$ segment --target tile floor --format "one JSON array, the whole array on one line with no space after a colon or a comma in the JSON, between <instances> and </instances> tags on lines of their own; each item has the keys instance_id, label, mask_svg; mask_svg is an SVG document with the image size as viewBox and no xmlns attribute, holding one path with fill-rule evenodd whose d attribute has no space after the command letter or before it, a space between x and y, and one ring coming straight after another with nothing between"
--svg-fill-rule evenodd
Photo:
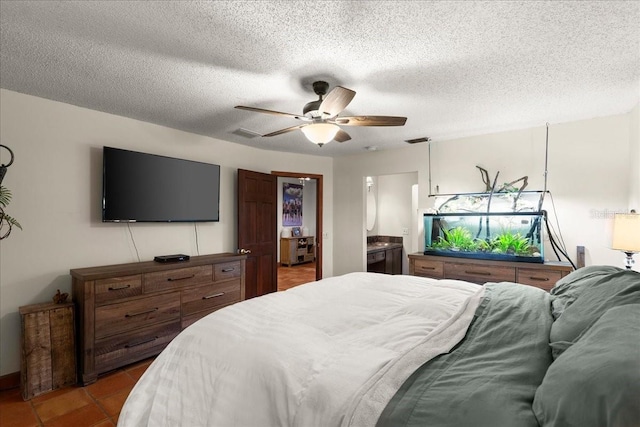
<instances>
[{"instance_id":1,"label":"tile floor","mask_svg":"<svg viewBox=\"0 0 640 427\"><path fill-rule=\"evenodd\" d=\"M86 427L91 426L100 427L115 426L122 407L128 395L136 382L147 368L154 358L151 358L105 375L100 377L96 383L84 387L74 386L61 389L37 396L28 401L23 401L19 388L0 392L0 427L50 426L73 427Z\"/></svg>"},{"instance_id":2,"label":"tile floor","mask_svg":"<svg viewBox=\"0 0 640 427\"><path fill-rule=\"evenodd\" d=\"M28 401L23 401L19 388L0 392L0 427L47 427L51 426L70 427L100 427L115 426L122 407L130 391L152 361L152 358L99 377L97 382L86 387L72 386L37 396ZM303 283L315 280L315 264L307 263L289 267L278 267L278 290L282 291Z\"/></svg>"},{"instance_id":3,"label":"tile floor","mask_svg":"<svg viewBox=\"0 0 640 427\"><path fill-rule=\"evenodd\" d=\"M315 263L306 263L302 264L292 265L291 267L285 266L279 266L277 274L278 276L278 291L282 291L301 284L316 280L315 279Z\"/></svg>"}]
</instances>

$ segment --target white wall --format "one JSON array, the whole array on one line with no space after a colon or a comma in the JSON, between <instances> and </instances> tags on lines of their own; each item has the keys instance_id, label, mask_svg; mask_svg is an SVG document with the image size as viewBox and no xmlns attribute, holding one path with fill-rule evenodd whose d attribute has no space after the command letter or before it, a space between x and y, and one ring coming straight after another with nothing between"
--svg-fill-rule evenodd
<instances>
[{"instance_id":1,"label":"white wall","mask_svg":"<svg viewBox=\"0 0 640 427\"><path fill-rule=\"evenodd\" d=\"M609 249L612 212L626 211L638 175L633 175L629 160L640 144L637 133L630 132L637 114L637 108L628 114L560 124L550 124L549 129L548 187L554 199L547 197L543 208L549 211L555 226L554 210L569 254L575 261L575 249L577 245L586 246L586 265L599 264L623 265L621 253ZM498 182L508 182L525 175L529 176L529 189L541 191L544 187L545 141L546 128L542 126L534 128L432 143L432 188L439 187L440 193L484 191L484 185L475 166L479 165L488 170L492 178L500 171ZM335 232L342 240L334 247L334 274L342 274L353 271L362 271L366 261L360 256L364 251L364 194L363 177L417 171L419 190L418 204L420 209L432 206L433 198L428 198L428 144L420 144L397 150L368 153L336 159L334 167L336 219ZM554 259L554 254L548 250L545 256Z\"/></svg>"},{"instance_id":2,"label":"white wall","mask_svg":"<svg viewBox=\"0 0 640 427\"><path fill-rule=\"evenodd\" d=\"M631 115L630 126L630 139L637 143L631 145L629 160L631 170L630 175L630 191L628 209L636 209L636 212L640 213L640 106L636 106L629 115Z\"/></svg>"},{"instance_id":3,"label":"white wall","mask_svg":"<svg viewBox=\"0 0 640 427\"><path fill-rule=\"evenodd\" d=\"M333 236L333 183L332 160L327 158L261 150L91 110L0 89L0 142L12 148L16 157L3 182L14 194L7 212L19 220L25 230L15 230L9 238L0 242L0 375L19 371L19 306L49 301L56 291L71 292L69 269L137 261L136 252L125 224L101 223L101 151L103 145L221 164L221 214L219 223L198 223L199 253L236 252L236 170L240 168L268 173L273 170L288 171L294 166L296 170L324 176L324 231ZM141 260L151 260L157 254L182 253L196 255L194 224L132 224L131 228ZM329 239L323 242L323 273L326 278L333 275L333 241Z\"/></svg>"}]
</instances>

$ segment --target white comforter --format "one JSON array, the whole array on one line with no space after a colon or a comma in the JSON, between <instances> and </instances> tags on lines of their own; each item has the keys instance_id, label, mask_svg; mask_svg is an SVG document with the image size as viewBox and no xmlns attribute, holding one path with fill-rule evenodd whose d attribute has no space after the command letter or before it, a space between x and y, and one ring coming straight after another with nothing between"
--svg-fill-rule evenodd
<instances>
[{"instance_id":1,"label":"white comforter","mask_svg":"<svg viewBox=\"0 0 640 427\"><path fill-rule=\"evenodd\" d=\"M417 367L439 354L449 351L464 336L482 295L483 288L474 284L450 280L438 281L410 276L394 276L370 273L353 273L326 279L229 306L202 319L183 331L157 358L132 390L119 417L118 426L219 426L223 427L310 426L373 426L385 406L400 386Z\"/></svg>"}]
</instances>

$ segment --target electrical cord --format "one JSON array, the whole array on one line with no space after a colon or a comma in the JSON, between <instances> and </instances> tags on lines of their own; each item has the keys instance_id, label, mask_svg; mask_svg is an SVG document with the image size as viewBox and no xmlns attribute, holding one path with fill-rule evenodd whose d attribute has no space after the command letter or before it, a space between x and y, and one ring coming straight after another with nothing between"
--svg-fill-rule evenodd
<instances>
[{"instance_id":1,"label":"electrical cord","mask_svg":"<svg viewBox=\"0 0 640 427\"><path fill-rule=\"evenodd\" d=\"M197 228L197 224L198 223L194 222L194 229L195 235L196 249L197 255L200 255L199 247L198 232Z\"/></svg>"},{"instance_id":2,"label":"electrical cord","mask_svg":"<svg viewBox=\"0 0 640 427\"><path fill-rule=\"evenodd\" d=\"M138 250L130 227L130 223L128 221L127 223L127 227L136 253L138 261L139 262L141 261L140 258Z\"/></svg>"},{"instance_id":3,"label":"electrical cord","mask_svg":"<svg viewBox=\"0 0 640 427\"><path fill-rule=\"evenodd\" d=\"M578 269L572 261L567 252L566 245L561 230L558 218L554 200L552 192L549 191L552 206L556 224L557 232L553 225L553 224L548 221L548 217L545 217L545 221L547 228L547 230L552 248L555 246L567 259L571 264L574 269Z\"/></svg>"},{"instance_id":4,"label":"electrical cord","mask_svg":"<svg viewBox=\"0 0 640 427\"><path fill-rule=\"evenodd\" d=\"M565 250L562 249L553 236L549 224L546 211L543 211L544 215L544 220L547 230L551 246L559 261L561 260L560 255L559 257L558 251L567 259L572 266L575 271L577 268L576 266L568 255Z\"/></svg>"},{"instance_id":5,"label":"electrical cord","mask_svg":"<svg viewBox=\"0 0 640 427\"><path fill-rule=\"evenodd\" d=\"M560 227L554 200L553 195L551 191L549 191L549 193L554 214L555 220L558 230L558 235L563 248L566 252L566 246Z\"/></svg>"},{"instance_id":6,"label":"electrical cord","mask_svg":"<svg viewBox=\"0 0 640 427\"><path fill-rule=\"evenodd\" d=\"M543 216L545 225L549 239L550 245L556 256L558 261L561 261L560 254L559 256L558 251L556 247L557 246L554 239L550 229L549 226L547 218L547 212L543 210Z\"/></svg>"}]
</instances>

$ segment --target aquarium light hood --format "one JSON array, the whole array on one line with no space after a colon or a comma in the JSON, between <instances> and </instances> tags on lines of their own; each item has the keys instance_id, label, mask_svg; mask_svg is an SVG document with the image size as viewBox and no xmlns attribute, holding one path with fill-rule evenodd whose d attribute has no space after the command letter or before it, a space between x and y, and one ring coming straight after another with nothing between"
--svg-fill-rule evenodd
<instances>
[{"instance_id":1,"label":"aquarium light hood","mask_svg":"<svg viewBox=\"0 0 640 427\"><path fill-rule=\"evenodd\" d=\"M487 197L492 193L484 192L469 192L467 193L443 193L429 194L428 197L445 197L464 196L462 197L471 196ZM550 193L549 191L539 190L526 190L521 192L521 194L535 194ZM496 192L491 194L495 195L505 195L513 193L517 193L517 191L509 192L504 191L502 192Z\"/></svg>"}]
</instances>

